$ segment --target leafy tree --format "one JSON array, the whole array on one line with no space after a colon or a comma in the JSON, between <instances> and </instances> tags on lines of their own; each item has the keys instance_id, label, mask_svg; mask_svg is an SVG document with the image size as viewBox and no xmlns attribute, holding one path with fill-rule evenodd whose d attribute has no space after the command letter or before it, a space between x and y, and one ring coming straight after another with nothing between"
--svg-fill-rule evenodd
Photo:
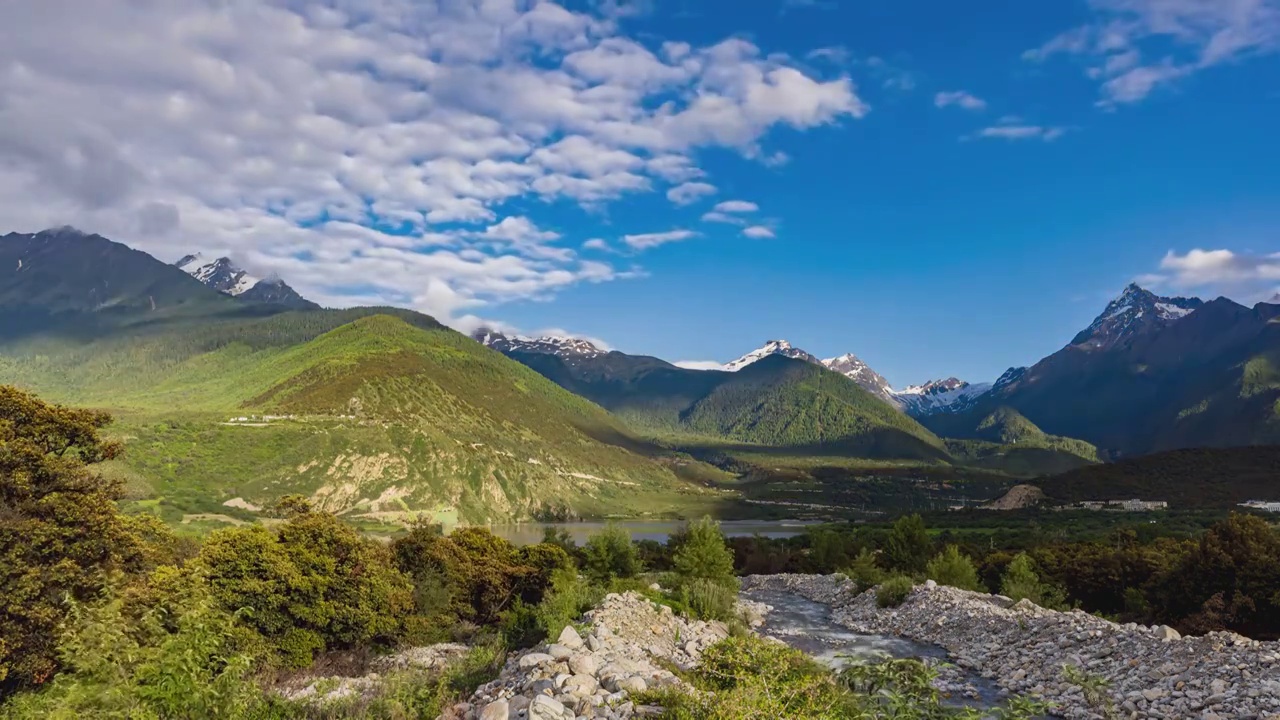
<instances>
[{"instance_id":1,"label":"leafy tree","mask_svg":"<svg viewBox=\"0 0 1280 720\"><path fill-rule=\"evenodd\" d=\"M675 572L682 582L694 580L705 580L722 586L736 589L737 581L734 572L733 554L728 548L718 523L705 515L701 520L692 523L688 526L684 542L676 553L673 562Z\"/></svg>"},{"instance_id":2,"label":"leafy tree","mask_svg":"<svg viewBox=\"0 0 1280 720\"><path fill-rule=\"evenodd\" d=\"M1191 632L1230 629L1255 638L1272 638L1280 636L1280 553L1280 536L1262 519L1251 515L1234 514L1213 526L1159 582L1155 592L1157 614L1162 620L1176 624Z\"/></svg>"},{"instance_id":3,"label":"leafy tree","mask_svg":"<svg viewBox=\"0 0 1280 720\"><path fill-rule=\"evenodd\" d=\"M99 431L111 422L109 414L48 404L30 394L9 386L0 386L0 629L0 692L49 681L58 667L57 646L60 625L66 613L65 598L87 602L101 591L103 574L115 570L140 570L147 560L139 540L116 510L115 501L122 495L119 483L103 479L92 469L95 464L116 457L121 446L103 439Z\"/></svg>"},{"instance_id":4,"label":"leafy tree","mask_svg":"<svg viewBox=\"0 0 1280 720\"><path fill-rule=\"evenodd\" d=\"M629 533L624 529L614 524L610 523L600 532L589 537L583 549L583 568L587 575L597 582L608 582L618 578L632 578L639 574L642 568L637 550L631 541Z\"/></svg>"},{"instance_id":5,"label":"leafy tree","mask_svg":"<svg viewBox=\"0 0 1280 720\"><path fill-rule=\"evenodd\" d=\"M1061 609L1066 607L1065 595L1061 590L1050 584L1042 582L1035 569L1034 562L1028 554L1024 552L1015 556L1006 569L1001 581L1001 594L1016 600L1026 599L1042 607L1053 609Z\"/></svg>"},{"instance_id":6,"label":"leafy tree","mask_svg":"<svg viewBox=\"0 0 1280 720\"><path fill-rule=\"evenodd\" d=\"M976 568L968 556L962 554L957 546L953 544L946 546L943 552L935 556L926 567L926 577L938 583L966 590L977 591L981 588Z\"/></svg>"},{"instance_id":7,"label":"leafy tree","mask_svg":"<svg viewBox=\"0 0 1280 720\"><path fill-rule=\"evenodd\" d=\"M885 542L881 555L882 561L888 569L911 574L922 572L925 568L933 551L933 546L928 534L923 520L919 514L912 514L898 519L894 524Z\"/></svg>"}]
</instances>

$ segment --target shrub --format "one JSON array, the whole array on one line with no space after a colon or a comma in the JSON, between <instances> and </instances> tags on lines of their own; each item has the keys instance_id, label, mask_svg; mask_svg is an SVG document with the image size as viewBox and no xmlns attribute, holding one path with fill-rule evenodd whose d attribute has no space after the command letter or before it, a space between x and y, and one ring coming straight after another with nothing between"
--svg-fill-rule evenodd
<instances>
[{"instance_id":1,"label":"shrub","mask_svg":"<svg viewBox=\"0 0 1280 720\"><path fill-rule=\"evenodd\" d=\"M889 578L879 585L876 590L876 598L877 606L881 608L897 607L904 603L915 585L914 580L907 576L898 575Z\"/></svg>"},{"instance_id":2,"label":"shrub","mask_svg":"<svg viewBox=\"0 0 1280 720\"><path fill-rule=\"evenodd\" d=\"M387 644L399 635L402 626L399 619L412 609L413 590L408 578L393 567L389 551L381 544L361 537L356 530L325 513L299 513L274 533L260 526L226 529L215 532L206 541L192 567L206 578L214 598L229 612L240 612L243 621L273 643L284 664L296 667L308 665L316 652L365 644Z\"/></svg>"},{"instance_id":3,"label":"shrub","mask_svg":"<svg viewBox=\"0 0 1280 720\"><path fill-rule=\"evenodd\" d=\"M719 525L708 516L688 526L684 539L673 559L674 571L683 584L697 580L736 590L739 585L734 573L733 555L727 546Z\"/></svg>"},{"instance_id":4,"label":"shrub","mask_svg":"<svg viewBox=\"0 0 1280 720\"><path fill-rule=\"evenodd\" d=\"M624 529L611 523L600 532L589 537L583 549L583 569L592 580L605 584L616 578L632 578L639 574L642 569L637 550L632 543L629 533Z\"/></svg>"},{"instance_id":5,"label":"shrub","mask_svg":"<svg viewBox=\"0 0 1280 720\"><path fill-rule=\"evenodd\" d=\"M925 568L933 550L933 546L926 529L923 519L916 513L898 519L894 524L882 548L881 559L887 569L912 574L922 572Z\"/></svg>"},{"instance_id":6,"label":"shrub","mask_svg":"<svg viewBox=\"0 0 1280 720\"><path fill-rule=\"evenodd\" d=\"M885 573L876 563L875 553L868 548L863 548L853 560L848 568L843 571L844 575L854 582L857 592L863 592L881 583L885 578Z\"/></svg>"},{"instance_id":7,"label":"shrub","mask_svg":"<svg viewBox=\"0 0 1280 720\"><path fill-rule=\"evenodd\" d=\"M554 575L548 591L536 608L537 624L546 637L557 637L564 628L578 620L581 615L599 603L605 594L602 588L584 583L573 569L562 569Z\"/></svg>"},{"instance_id":8,"label":"shrub","mask_svg":"<svg viewBox=\"0 0 1280 720\"><path fill-rule=\"evenodd\" d=\"M184 600L168 618L155 611L133 624L122 614L122 600L114 597L90 606L71 603L67 630L60 643L64 671L42 691L17 695L0 713L15 720L30 718L122 717L233 719L252 716L264 708L266 699L249 675L254 658L234 651L236 631L232 617L207 596Z\"/></svg>"},{"instance_id":9,"label":"shrub","mask_svg":"<svg viewBox=\"0 0 1280 720\"><path fill-rule=\"evenodd\" d=\"M736 591L722 584L706 579L695 579L682 585L679 593L679 597L687 612L697 619L727 621L734 617L734 609L737 598Z\"/></svg>"},{"instance_id":10,"label":"shrub","mask_svg":"<svg viewBox=\"0 0 1280 720\"><path fill-rule=\"evenodd\" d=\"M1059 589L1047 583L1042 582L1035 570L1033 560L1025 553L1020 553L1011 560L1003 575L1001 582L1001 593L1016 601L1026 599L1042 607L1053 609L1066 609L1065 594Z\"/></svg>"},{"instance_id":11,"label":"shrub","mask_svg":"<svg viewBox=\"0 0 1280 720\"><path fill-rule=\"evenodd\" d=\"M567 555L546 545L538 545L539 550L521 551L511 543L482 527L459 528L446 538L431 526L419 526L392 543L391 550L396 566L411 578L417 589L418 602L429 601L432 606L418 605L418 611L439 613L439 583L443 582L449 596L449 616L485 625L497 624L516 597L531 605L538 602L556 566L567 562ZM526 558L544 564L540 569L523 563Z\"/></svg>"},{"instance_id":12,"label":"shrub","mask_svg":"<svg viewBox=\"0 0 1280 720\"><path fill-rule=\"evenodd\" d=\"M962 554L956 545L948 545L943 552L934 557L928 564L926 568L926 576L938 583L966 590L977 591L981 587L975 565L966 555Z\"/></svg>"}]
</instances>

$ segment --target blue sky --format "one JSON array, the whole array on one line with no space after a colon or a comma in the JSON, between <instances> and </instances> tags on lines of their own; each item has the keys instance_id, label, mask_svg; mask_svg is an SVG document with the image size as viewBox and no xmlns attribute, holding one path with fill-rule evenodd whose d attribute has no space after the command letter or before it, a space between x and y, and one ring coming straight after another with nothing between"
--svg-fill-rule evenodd
<instances>
[{"instance_id":1,"label":"blue sky","mask_svg":"<svg viewBox=\"0 0 1280 720\"><path fill-rule=\"evenodd\" d=\"M986 4L873 0L591 0L341 0L251 3L179 0L154 8L50 0L18 9L0 34L0 230L76 224L172 260L193 251L229 255L255 273L277 272L306 295L330 306L384 303L415 307L467 331L485 323L529 333L552 329L601 339L617 349L677 360L729 360L775 337L825 357L853 351L898 387L941 376L989 381L1010 365L1028 364L1061 347L1133 278L1166 294L1227 295L1252 304L1280 288L1280 0L1092 0Z\"/></svg>"}]
</instances>

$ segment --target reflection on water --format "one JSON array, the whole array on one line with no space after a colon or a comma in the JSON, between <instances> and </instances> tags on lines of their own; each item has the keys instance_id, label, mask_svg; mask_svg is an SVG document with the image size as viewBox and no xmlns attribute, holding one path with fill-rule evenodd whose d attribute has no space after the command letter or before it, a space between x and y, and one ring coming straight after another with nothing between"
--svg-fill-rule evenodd
<instances>
[{"instance_id":1,"label":"reflection on water","mask_svg":"<svg viewBox=\"0 0 1280 720\"><path fill-rule=\"evenodd\" d=\"M543 537L543 528L548 526L566 530L577 544L582 545L589 536L598 532L607 525L603 522L574 522L570 523L537 523L489 526L490 531L516 544L530 544L540 542ZM770 538L785 538L803 534L812 522L797 520L765 521L739 520L720 521L721 530L728 536L750 536L758 534ZM664 543L669 535L683 527L685 521L621 521L613 524L629 531L633 540L653 540Z\"/></svg>"}]
</instances>

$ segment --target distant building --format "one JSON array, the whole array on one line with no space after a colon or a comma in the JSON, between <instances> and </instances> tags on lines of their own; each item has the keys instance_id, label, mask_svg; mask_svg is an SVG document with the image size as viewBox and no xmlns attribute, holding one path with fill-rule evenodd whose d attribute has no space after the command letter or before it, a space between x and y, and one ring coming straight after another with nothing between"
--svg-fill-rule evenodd
<instances>
[{"instance_id":1,"label":"distant building","mask_svg":"<svg viewBox=\"0 0 1280 720\"><path fill-rule=\"evenodd\" d=\"M1266 512L1280 512L1280 502L1251 500L1241 504L1241 506L1252 509L1260 510Z\"/></svg>"},{"instance_id":2,"label":"distant building","mask_svg":"<svg viewBox=\"0 0 1280 720\"><path fill-rule=\"evenodd\" d=\"M1141 512L1164 510L1168 508L1167 501L1131 499L1121 501L1087 500L1068 507L1067 509L1078 509L1098 511L1108 510L1112 511Z\"/></svg>"}]
</instances>

